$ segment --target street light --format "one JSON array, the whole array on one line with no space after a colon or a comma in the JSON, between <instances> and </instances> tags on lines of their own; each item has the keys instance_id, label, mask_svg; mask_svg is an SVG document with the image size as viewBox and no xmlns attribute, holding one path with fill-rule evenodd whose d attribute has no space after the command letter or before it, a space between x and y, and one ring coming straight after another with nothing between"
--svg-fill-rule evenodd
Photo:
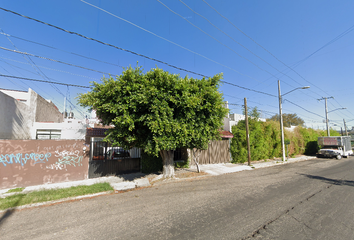
<instances>
[{"instance_id":1,"label":"street light","mask_svg":"<svg viewBox=\"0 0 354 240\"><path fill-rule=\"evenodd\" d=\"M282 95L281 96L280 84L280 80L278 80L278 85L279 103L279 107L280 123L281 135L282 153L282 158L284 162L285 160L285 155L284 138L283 122L282 111L282 96L284 96L289 93L299 89L307 89L311 87L309 86L299 87L292 90Z\"/></svg>"}]
</instances>

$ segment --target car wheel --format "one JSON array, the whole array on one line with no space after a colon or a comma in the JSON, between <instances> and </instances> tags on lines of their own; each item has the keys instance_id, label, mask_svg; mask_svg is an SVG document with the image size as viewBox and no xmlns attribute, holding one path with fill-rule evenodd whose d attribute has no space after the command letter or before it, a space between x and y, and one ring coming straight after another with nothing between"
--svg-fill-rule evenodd
<instances>
[{"instance_id":1,"label":"car wheel","mask_svg":"<svg viewBox=\"0 0 354 240\"><path fill-rule=\"evenodd\" d=\"M337 155L336 157L339 161L342 157L341 155Z\"/></svg>"}]
</instances>

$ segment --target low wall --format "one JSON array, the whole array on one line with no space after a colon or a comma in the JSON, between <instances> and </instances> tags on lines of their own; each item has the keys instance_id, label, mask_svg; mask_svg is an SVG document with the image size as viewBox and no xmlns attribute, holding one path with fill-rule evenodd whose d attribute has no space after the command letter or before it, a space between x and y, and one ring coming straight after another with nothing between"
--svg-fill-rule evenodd
<instances>
[{"instance_id":1,"label":"low wall","mask_svg":"<svg viewBox=\"0 0 354 240\"><path fill-rule=\"evenodd\" d=\"M55 183L88 179L89 145L86 146L84 140L0 140L0 189L19 187L24 187L49 183Z\"/></svg>"}]
</instances>

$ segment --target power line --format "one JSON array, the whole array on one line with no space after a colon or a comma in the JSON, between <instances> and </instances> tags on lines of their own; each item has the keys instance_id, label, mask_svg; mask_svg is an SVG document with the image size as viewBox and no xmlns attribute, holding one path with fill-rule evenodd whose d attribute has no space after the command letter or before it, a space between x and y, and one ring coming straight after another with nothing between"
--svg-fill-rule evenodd
<instances>
[{"instance_id":1,"label":"power line","mask_svg":"<svg viewBox=\"0 0 354 240\"><path fill-rule=\"evenodd\" d=\"M235 25L227 18L224 16L208 3L204 0L202 1L204 2L219 15L226 20L235 28L261 48L268 53L277 60L289 69L295 73L304 80L313 86L317 88L326 94L329 95L323 90L322 89L306 79L296 71L285 63L279 59L267 49L257 42L251 37L244 32ZM309 57L316 53L322 49L336 41L344 36L354 30L354 25L353 25L342 33L317 50L313 53L308 56ZM342 107L336 99L335 101L338 105ZM293 80L297 83L299 84L298 82L291 78ZM316 94L320 96L317 92ZM312 90L309 91L313 92Z\"/></svg>"},{"instance_id":2,"label":"power line","mask_svg":"<svg viewBox=\"0 0 354 240\"><path fill-rule=\"evenodd\" d=\"M313 112L312 112L296 104L286 99L283 100L286 101L300 108L309 113L313 114L322 118L324 117L318 114Z\"/></svg>"},{"instance_id":3,"label":"power line","mask_svg":"<svg viewBox=\"0 0 354 240\"><path fill-rule=\"evenodd\" d=\"M84 1L85 0L79 0L82 2L93 7L106 13L112 16L128 23L140 29L157 37L168 42L181 48L199 56L206 59L219 65L227 68L241 75L246 76L257 81L257 80L251 77L241 73L238 71L228 66L211 59L201 54L191 50L183 46L165 38L158 35L153 32L150 31L141 27L140 26L129 21L103 9L92 4Z\"/></svg>"},{"instance_id":4,"label":"power line","mask_svg":"<svg viewBox=\"0 0 354 240\"><path fill-rule=\"evenodd\" d=\"M280 73L295 81L296 82L294 79L281 71L265 60L253 52L245 46L236 40L228 34L219 28L214 24L207 18L195 11L185 3L181 0L178 0L194 13L206 20L208 23L221 32L232 40L239 45L245 49L253 55L258 58L271 67ZM171 10L166 6L169 10L182 18L203 32L200 28L196 26L189 21L187 19ZM276 78L278 78L277 77L267 71L265 72L269 73L272 76ZM159 2L165 6L165 5L158 0L157 1ZM258 67L258 65L255 65L252 61L251 63ZM245 59L249 61L249 60L245 58ZM210 36L209 34L206 35ZM259 68L262 70L264 69Z\"/></svg>"},{"instance_id":5,"label":"power line","mask_svg":"<svg viewBox=\"0 0 354 240\"><path fill-rule=\"evenodd\" d=\"M52 27L70 34L76 35L83 38L97 42L101 44L115 48L119 50L125 51L138 56L151 60L161 63L173 68L183 71L191 73L197 75L205 77L204 75L175 66L167 63L160 60L143 55L126 49L121 48L111 44L103 42L99 40L93 38L87 37L81 34L67 30L64 29L59 27L42 21L32 18L4 8L0 7L0 11L1 10L20 16L37 22Z\"/></svg>"},{"instance_id":6,"label":"power line","mask_svg":"<svg viewBox=\"0 0 354 240\"><path fill-rule=\"evenodd\" d=\"M49 81L43 80L34 79L22 77L7 75L0 74L1 77L10 78L20 79L23 80L32 81L48 83L53 84L69 86L83 88L90 88L90 87L79 85L69 84L58 82Z\"/></svg>"},{"instance_id":7,"label":"power line","mask_svg":"<svg viewBox=\"0 0 354 240\"><path fill-rule=\"evenodd\" d=\"M70 72L57 69L45 67L43 66L37 65L37 67L43 68L49 70L56 71L69 74L77 76L86 78L94 80L96 80L96 78L94 78L87 76L74 73ZM29 64L24 62L23 62L12 59L7 58L3 57L0 56L0 58L10 61L11 61L23 64ZM5 62L8 64L10 63Z\"/></svg>"},{"instance_id":8,"label":"power line","mask_svg":"<svg viewBox=\"0 0 354 240\"><path fill-rule=\"evenodd\" d=\"M84 67L61 61L49 58L36 55L30 53L24 52L19 51L10 49L3 47L0 46L0 50L1 49L12 52L16 53L23 54L39 58L55 62L68 65L71 66L81 68L87 70L110 75L110 73L100 71L89 68Z\"/></svg>"},{"instance_id":9,"label":"power line","mask_svg":"<svg viewBox=\"0 0 354 240\"><path fill-rule=\"evenodd\" d=\"M181 68L178 67L162 61L141 54L112 45L93 38L87 37L81 34L75 32L69 31L54 25L35 19L18 13L4 8L0 7L0 11L1 10L20 16L37 22L52 27L70 34L76 35L83 38L97 42L101 44L105 45L124 51L155 61L176 69L194 74L200 76L204 77L208 77L208 76L185 69ZM231 83L224 81L220 81L222 82L245 90L252 91L257 93L264 94L269 96L276 97L276 96L271 94L252 89L240 86L236 84ZM38 57L49 60L66 64L73 66L76 66L71 64L66 63L55 60L42 57L38 56ZM4 50L16 52L16 51L1 47L0 48L0 49L4 49ZM79 66L76 67L78 67L93 71L100 72L100 71L89 69ZM244 75L245 76L249 77L250 76ZM239 73L242 75L244 74Z\"/></svg>"},{"instance_id":10,"label":"power line","mask_svg":"<svg viewBox=\"0 0 354 240\"><path fill-rule=\"evenodd\" d=\"M107 62L93 58L82 55L68 51L67 51L57 48L47 45L33 41L19 37L15 36L2 32L0 32L0 34L14 38L18 39L35 44L49 48L57 50L74 55L84 58L92 60L103 63L115 66L122 68L123 68L122 66L108 62Z\"/></svg>"},{"instance_id":11,"label":"power line","mask_svg":"<svg viewBox=\"0 0 354 240\"><path fill-rule=\"evenodd\" d=\"M242 58L249 62L261 70L269 74L275 78L276 78L276 76L270 72L262 68L255 63L245 57L241 55L233 49L220 41L203 30L194 24L192 23L184 17L177 13L171 9L166 5L160 1L158 0L156 1L159 2L161 4L171 12L180 17L186 21L191 25L199 30L219 43L229 49L237 55ZM258 57L257 55L256 55L248 49L239 43L237 42L240 45L249 51L253 54ZM273 67L273 66L266 62L266 61L259 57L259 58L265 62L269 65ZM225 33L226 35L230 37L230 36ZM184 4L183 1L182 3ZM187 4L186 6L188 7ZM257 81L259 82L258 79ZM213 26L215 26L214 24Z\"/></svg>"},{"instance_id":12,"label":"power line","mask_svg":"<svg viewBox=\"0 0 354 240\"><path fill-rule=\"evenodd\" d=\"M201 0L204 2L219 15L223 18L227 20L230 24L244 35L269 54L289 69L295 73L304 80L317 88L323 92L327 94L326 92L306 79L296 71L278 58L268 50L260 44L257 42L251 37L244 32L235 25L227 18L224 16L208 3L204 0ZM293 80L300 85L302 85L301 84L293 79L291 80ZM316 93L316 94L320 95L317 93Z\"/></svg>"},{"instance_id":13,"label":"power line","mask_svg":"<svg viewBox=\"0 0 354 240\"><path fill-rule=\"evenodd\" d=\"M335 42L341 38L348 34L352 31L354 30L354 25L353 25L347 29L343 32L328 42L309 55L303 59L299 61L295 64L294 63L294 67L296 67L314 55L318 52L322 50L324 48Z\"/></svg>"}]
</instances>

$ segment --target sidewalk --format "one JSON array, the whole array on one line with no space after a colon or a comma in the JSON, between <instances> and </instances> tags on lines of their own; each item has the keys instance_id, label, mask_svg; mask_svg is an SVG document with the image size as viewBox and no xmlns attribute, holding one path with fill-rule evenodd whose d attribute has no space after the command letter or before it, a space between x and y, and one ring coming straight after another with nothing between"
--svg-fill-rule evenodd
<instances>
[{"instance_id":1,"label":"sidewalk","mask_svg":"<svg viewBox=\"0 0 354 240\"><path fill-rule=\"evenodd\" d=\"M132 174L127 174L119 176L114 176L97 178L78 181L60 183L39 185L27 187L20 193L25 193L42 190L62 188L68 188L73 186L86 185L92 185L96 183L100 183L107 182L113 187L115 191L122 191L142 187L146 187L151 186L149 179L155 181L159 179L159 175L154 176L148 175L141 173L136 173ZM284 164L307 160L313 159L317 157L301 156L295 158L291 158L284 162L283 163L280 159L271 161L259 161L251 162L251 166L248 166L247 163L243 164L234 164L230 163L220 164L216 164L200 165L201 171L206 173L206 175L218 175L237 172L246 170L250 170ZM193 166L186 170L181 169L176 171L177 175L178 173L182 174L186 172L196 172L196 168L197 167ZM3 198L17 193L5 193L10 189L4 189L0 191L0 198Z\"/></svg>"}]
</instances>

